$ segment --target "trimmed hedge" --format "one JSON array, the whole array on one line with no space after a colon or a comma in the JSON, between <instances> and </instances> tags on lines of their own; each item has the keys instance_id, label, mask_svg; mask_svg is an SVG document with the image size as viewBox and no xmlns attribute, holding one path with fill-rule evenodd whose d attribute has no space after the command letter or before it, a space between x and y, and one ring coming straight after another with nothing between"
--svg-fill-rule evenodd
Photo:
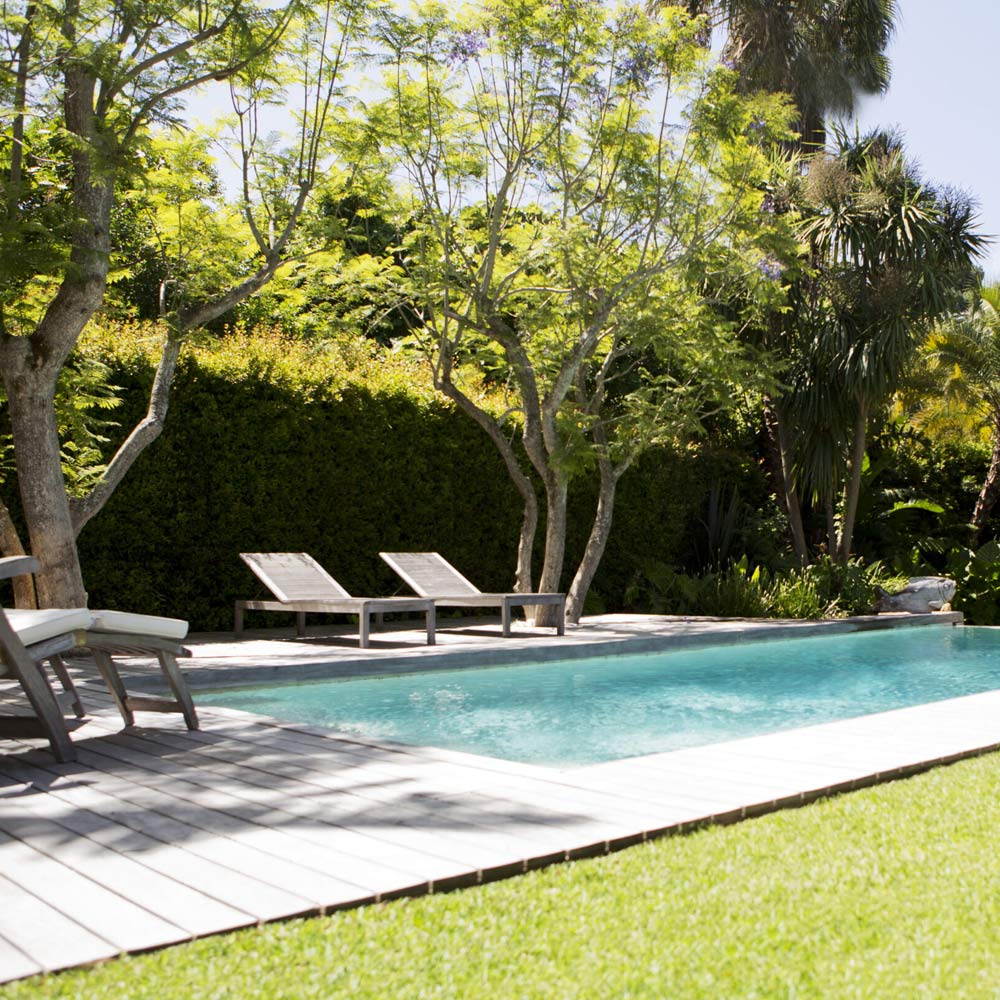
<instances>
[{"instance_id":1,"label":"trimmed hedge","mask_svg":"<svg viewBox=\"0 0 1000 1000\"><path fill-rule=\"evenodd\" d=\"M485 590L512 587L521 507L501 462L485 434L430 389L417 362L360 347L317 352L304 345L259 336L231 338L217 345L186 350L179 364L164 434L141 456L105 508L80 534L80 554L92 605L187 617L195 630L230 629L233 600L264 594L237 556L240 551L309 551L354 595L391 594L400 584L378 557L378 550L438 550ZM729 475L747 476L730 455L703 462L661 451L647 456L621 483L612 539L594 587L596 608L621 611L624 591L642 560L684 561L711 481L726 467ZM107 363L125 401L118 416L122 434L144 410L153 368L147 345L119 333L87 346ZM585 541L594 497L583 485L572 505L566 584Z\"/></svg>"}]
</instances>

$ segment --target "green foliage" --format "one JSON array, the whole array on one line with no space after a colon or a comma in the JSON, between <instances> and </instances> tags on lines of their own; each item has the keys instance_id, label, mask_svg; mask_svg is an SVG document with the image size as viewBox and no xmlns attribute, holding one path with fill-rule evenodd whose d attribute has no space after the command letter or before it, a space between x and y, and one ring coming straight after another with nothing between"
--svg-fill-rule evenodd
<instances>
[{"instance_id":1,"label":"green foliage","mask_svg":"<svg viewBox=\"0 0 1000 1000\"><path fill-rule=\"evenodd\" d=\"M104 470L104 449L117 422L112 415L121 403L118 386L111 384L109 368L98 359L86 352L77 352L60 372L57 383L54 402L61 444L61 461L68 494L72 496L80 496L86 493ZM5 429L0 431L0 484L14 471L12 435ZM6 424L6 401L0 389L0 417Z\"/></svg>"},{"instance_id":2,"label":"green foliage","mask_svg":"<svg viewBox=\"0 0 1000 1000\"><path fill-rule=\"evenodd\" d=\"M834 604L825 604L817 581L805 573L794 573L776 577L768 594L769 617L810 620L840 616L838 607ZM870 606L864 610L871 610Z\"/></svg>"},{"instance_id":3,"label":"green foliage","mask_svg":"<svg viewBox=\"0 0 1000 1000\"><path fill-rule=\"evenodd\" d=\"M162 997L211 997L215 1000L346 1000L508 998L539 1000L664 1000L758 1000L762 998L991 998L1000 974L994 930L1000 920L1000 877L995 857L995 832L1000 821L1000 758L991 755L748 821L663 839L602 858L557 865L497 883L356 909L310 920L279 922L53 976L37 977L0 989L6 1000L151 1000Z\"/></svg>"},{"instance_id":4,"label":"green foliage","mask_svg":"<svg viewBox=\"0 0 1000 1000\"><path fill-rule=\"evenodd\" d=\"M969 546L971 513L989 461L989 452L979 441L936 441L924 432L892 420L874 434L869 447L870 462L865 474L865 488L861 499L855 549L869 560L880 560L909 575L939 574L945 571L949 551ZM996 530L995 522L988 522L988 527Z\"/></svg>"},{"instance_id":5,"label":"green foliage","mask_svg":"<svg viewBox=\"0 0 1000 1000\"><path fill-rule=\"evenodd\" d=\"M949 575L956 580L956 592L952 607L963 612L970 624L993 626L1000 624L1000 542L992 540L975 550L957 549L950 554L948 565Z\"/></svg>"},{"instance_id":6,"label":"green foliage","mask_svg":"<svg viewBox=\"0 0 1000 1000\"><path fill-rule=\"evenodd\" d=\"M380 549L438 549L485 589L508 590L513 584L520 505L497 455L483 433L434 393L422 366L410 356L358 339L307 344L272 335L236 333L221 341L188 346L181 357L172 407L162 437L143 454L102 513L85 527L78 542L91 604L182 616L198 629L230 628L233 600L262 593L237 557L240 550L310 551L353 593L392 593L400 584L376 556ZM665 559L678 559L720 461L664 451L654 453L623 477L617 524L597 587L608 610L621 610L623 593L639 554L655 551ZM124 399L120 435L142 413L151 376L156 328L112 323L88 337L87 353L104 359ZM581 550L588 526L589 504L585 497L572 512L570 547ZM265 616L259 622L278 625L281 617Z\"/></svg>"},{"instance_id":7,"label":"green foliage","mask_svg":"<svg viewBox=\"0 0 1000 1000\"><path fill-rule=\"evenodd\" d=\"M697 577L682 573L661 562L648 560L630 588L626 598L635 608L657 614L683 614L722 617L813 619L842 617L870 613L874 608L879 587L892 592L906 582L885 570L881 563L866 565L860 560L850 560L845 566L825 556L808 567L771 572L760 566L752 566L744 556L723 569Z\"/></svg>"},{"instance_id":8,"label":"green foliage","mask_svg":"<svg viewBox=\"0 0 1000 1000\"><path fill-rule=\"evenodd\" d=\"M138 178L155 166L142 158L148 151L149 125L175 126L184 91L211 78L225 79L247 60L272 49L285 27L288 13L269 4L237 3L216 4L211 10L197 3L60 2L41 4L18 1L6 6L0 26L0 42L8 57L0 62L0 175L4 179L0 208L0 324L7 332L30 334L61 283L76 281L89 253L100 254L109 219L88 217L95 210L90 186L96 176L124 191L126 177ZM82 238L98 241L84 252ZM90 91L101 93L101 100L86 98Z\"/></svg>"},{"instance_id":9,"label":"green foliage","mask_svg":"<svg viewBox=\"0 0 1000 1000\"><path fill-rule=\"evenodd\" d=\"M635 2L614 8L594 0L554 5L543 0L462 8L455 14L435 4L392 22L387 34L386 98L369 108L353 137L370 155L373 170L406 181L410 205L399 204L398 274L414 313L412 340L432 366L437 384L482 423L456 375L456 366L478 367L484 378L507 383L531 469L554 513L563 505L568 483L600 480L607 511L620 478L648 447L681 449L704 433L706 418L731 405L733 383L760 384L766 375L736 334L736 326L707 306L698 276L743 253L758 256L767 221L761 218L760 180L769 170L768 144L787 136L788 110L780 97L736 93L734 75L715 66L699 41L706 24L675 6L655 13ZM571 595L571 618L601 554L599 531ZM562 544L551 544L542 577L550 587L562 567Z\"/></svg>"}]
</instances>

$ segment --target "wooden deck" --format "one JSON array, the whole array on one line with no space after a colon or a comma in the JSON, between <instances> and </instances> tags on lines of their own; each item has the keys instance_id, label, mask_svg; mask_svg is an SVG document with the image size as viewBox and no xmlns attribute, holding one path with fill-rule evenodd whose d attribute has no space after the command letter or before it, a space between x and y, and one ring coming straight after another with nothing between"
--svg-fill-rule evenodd
<instances>
[{"instance_id":1,"label":"wooden deck","mask_svg":"<svg viewBox=\"0 0 1000 1000\"><path fill-rule=\"evenodd\" d=\"M239 713L201 708L202 732L186 732L180 719L140 716L148 724L124 731L108 697L85 661L73 664L92 719L74 733L79 762L61 765L37 745L0 745L0 982L258 923L483 882L569 858L598 854L707 821L725 822L920 770L932 764L996 748L1000 741L1000 691L730 743L559 771L435 749L380 745L344 739L308 727L267 723Z\"/></svg>"}]
</instances>

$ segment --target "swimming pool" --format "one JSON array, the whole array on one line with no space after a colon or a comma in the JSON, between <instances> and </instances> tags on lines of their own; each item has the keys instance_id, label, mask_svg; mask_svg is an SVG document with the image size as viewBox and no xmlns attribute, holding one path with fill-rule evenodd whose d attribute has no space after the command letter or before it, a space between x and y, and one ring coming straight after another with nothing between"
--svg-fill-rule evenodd
<instances>
[{"instance_id":1,"label":"swimming pool","mask_svg":"<svg viewBox=\"0 0 1000 1000\"><path fill-rule=\"evenodd\" d=\"M770 640L661 653L554 661L538 664L433 671L367 678L270 685L202 694L201 701L365 737L448 748L535 764L576 766L703 745L889 710L1000 688L1000 629L960 627L920 627L791 640Z\"/></svg>"}]
</instances>

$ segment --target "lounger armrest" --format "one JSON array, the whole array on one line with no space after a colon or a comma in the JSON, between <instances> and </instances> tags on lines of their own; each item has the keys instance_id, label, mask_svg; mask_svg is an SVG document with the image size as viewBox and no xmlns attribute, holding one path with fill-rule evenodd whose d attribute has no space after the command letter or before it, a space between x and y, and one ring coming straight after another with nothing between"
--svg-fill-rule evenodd
<instances>
[{"instance_id":1,"label":"lounger armrest","mask_svg":"<svg viewBox=\"0 0 1000 1000\"><path fill-rule=\"evenodd\" d=\"M29 556L0 557L0 579L8 579L24 575L28 575L38 572L40 568L39 562L36 558Z\"/></svg>"}]
</instances>

